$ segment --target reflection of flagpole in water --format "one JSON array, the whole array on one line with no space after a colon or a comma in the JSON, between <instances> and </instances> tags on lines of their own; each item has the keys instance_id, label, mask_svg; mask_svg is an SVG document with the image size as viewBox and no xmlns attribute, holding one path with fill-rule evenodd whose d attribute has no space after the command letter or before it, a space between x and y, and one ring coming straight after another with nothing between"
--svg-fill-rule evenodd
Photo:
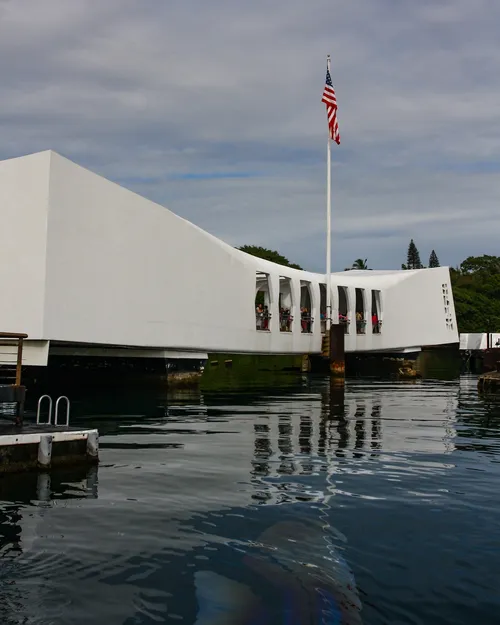
<instances>
[{"instance_id":1,"label":"reflection of flagpole in water","mask_svg":"<svg viewBox=\"0 0 500 625\"><path fill-rule=\"evenodd\" d=\"M334 554L334 547L326 531L330 533L334 533L345 541L345 538L330 524L330 519L332 507L330 501L335 494L335 487L331 480L335 470L333 463L334 456L327 441L325 447L325 463L326 467L325 486L323 500L320 506L320 513L319 517L324 531L323 536L329 554L332 559L337 560ZM328 400L324 417L327 421L345 418L345 393L344 380L339 380L331 378L327 395ZM326 424L327 440L329 437L328 432L329 428Z\"/></svg>"}]
</instances>

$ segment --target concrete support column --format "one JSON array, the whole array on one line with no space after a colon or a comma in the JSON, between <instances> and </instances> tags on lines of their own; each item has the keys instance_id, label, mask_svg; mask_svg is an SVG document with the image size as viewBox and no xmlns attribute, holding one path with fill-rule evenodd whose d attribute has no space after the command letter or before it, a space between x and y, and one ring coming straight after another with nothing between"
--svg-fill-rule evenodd
<instances>
[{"instance_id":1,"label":"concrete support column","mask_svg":"<svg viewBox=\"0 0 500 625\"><path fill-rule=\"evenodd\" d=\"M301 295L301 283L299 278L295 278L290 281L292 296L292 301L291 314L293 318L292 326L292 330L293 334L300 335L302 331L301 328L301 309L300 305Z\"/></svg>"},{"instance_id":2,"label":"concrete support column","mask_svg":"<svg viewBox=\"0 0 500 625\"><path fill-rule=\"evenodd\" d=\"M38 450L38 465L42 468L49 468L51 463L51 459L53 438L52 434L41 434Z\"/></svg>"},{"instance_id":3,"label":"concrete support column","mask_svg":"<svg viewBox=\"0 0 500 625\"><path fill-rule=\"evenodd\" d=\"M268 274L268 285L271 304L269 308L269 311L271 314L270 326L269 327L271 331L279 332L279 295L280 291L279 274Z\"/></svg>"}]
</instances>

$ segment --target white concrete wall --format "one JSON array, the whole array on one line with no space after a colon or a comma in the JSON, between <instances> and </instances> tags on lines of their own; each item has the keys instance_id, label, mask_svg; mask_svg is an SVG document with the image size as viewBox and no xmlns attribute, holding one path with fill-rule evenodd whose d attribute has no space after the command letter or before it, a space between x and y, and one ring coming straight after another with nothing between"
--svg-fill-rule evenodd
<instances>
[{"instance_id":1,"label":"white concrete wall","mask_svg":"<svg viewBox=\"0 0 500 625\"><path fill-rule=\"evenodd\" d=\"M43 333L43 321L48 193L50 152L44 152L32 155L0 162L0 332L26 333L40 338Z\"/></svg>"},{"instance_id":2,"label":"white concrete wall","mask_svg":"<svg viewBox=\"0 0 500 625\"><path fill-rule=\"evenodd\" d=\"M417 346L459 342L448 267L441 268L401 272L398 282L384 290L383 297L384 301L383 326L382 333L387 334L392 346L409 346L409 340ZM449 313L452 320L452 328L447 327L445 307L442 288L443 284L447 285L449 297Z\"/></svg>"},{"instance_id":3,"label":"white concrete wall","mask_svg":"<svg viewBox=\"0 0 500 625\"><path fill-rule=\"evenodd\" d=\"M409 271L352 271L332 274L332 290L335 296L335 306L338 312L338 303L337 286L347 287L349 304L348 316L350 320L349 331L345 338L347 351L379 351L392 349L459 342L448 267L441 267L436 269ZM367 319L366 335L356 333L355 307L356 303L356 288L364 289L365 308ZM372 334L371 313L371 290L379 290L381 294L381 334ZM443 283L448 286L449 300L449 316L452 328L447 327L442 288Z\"/></svg>"},{"instance_id":4,"label":"white concrete wall","mask_svg":"<svg viewBox=\"0 0 500 625\"><path fill-rule=\"evenodd\" d=\"M167 210L53 154L52 158L48 236L46 317L45 334L56 340L122 345L183 347L209 344L211 349L220 349L230 341L236 343L249 342L254 336L252 329L253 312L240 294L254 289L254 277L237 259L201 231Z\"/></svg>"},{"instance_id":5,"label":"white concrete wall","mask_svg":"<svg viewBox=\"0 0 500 625\"><path fill-rule=\"evenodd\" d=\"M483 350L487 349L487 333L460 333L460 350ZM497 347L495 342L500 341L500 333L490 333L490 339L492 347Z\"/></svg>"},{"instance_id":6,"label":"white concrete wall","mask_svg":"<svg viewBox=\"0 0 500 625\"><path fill-rule=\"evenodd\" d=\"M22 300L0 307L0 331L26 331L32 339L106 346L123 346L199 352L312 353L321 349L320 284L325 282L325 276L284 267L244 254L158 205L88 171L54 153L50 152L0 163L0 172L8 172L0 178L0 196L5 198L0 214L16 226L11 237L3 232L4 245L0 281L1 291ZM351 325L346 341L347 351L379 351L458 341L454 312L451 305L454 330L447 329L442 296L442 284L449 284L448 268L410 272L349 271L331 275L333 321L338 321L338 285L348 289ZM272 319L269 332L258 332L255 323L255 280L257 271L269 274ZM291 279L294 319L291 333L279 332L279 276ZM300 320L300 280L311 282L313 334L302 334ZM380 335L371 335L371 289L381 290L383 327ZM365 288L366 335L356 335L355 310L355 287ZM14 260L11 252L21 246L23 253Z\"/></svg>"},{"instance_id":7,"label":"white concrete wall","mask_svg":"<svg viewBox=\"0 0 500 625\"><path fill-rule=\"evenodd\" d=\"M273 333L258 333L255 329L255 275L259 268L276 270L276 266L239 252L165 209L52 153L51 165L48 237L46 310L44 335L58 341L219 351L303 352L313 349L312 338L296 333L284 336L278 329L279 272L271 276ZM295 277L302 272L292 271Z\"/></svg>"}]
</instances>

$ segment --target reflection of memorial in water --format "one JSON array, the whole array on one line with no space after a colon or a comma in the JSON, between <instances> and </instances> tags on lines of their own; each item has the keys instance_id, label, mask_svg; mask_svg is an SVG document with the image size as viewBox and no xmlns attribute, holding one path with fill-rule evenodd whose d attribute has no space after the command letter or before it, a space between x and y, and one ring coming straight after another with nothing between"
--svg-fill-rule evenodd
<instances>
[{"instance_id":1,"label":"reflection of memorial in water","mask_svg":"<svg viewBox=\"0 0 500 625\"><path fill-rule=\"evenodd\" d=\"M294 460L295 456L292 444L292 439L294 432L290 416L284 415L279 417L278 430L278 447L280 454L280 464L278 470L278 474L293 475L296 471L296 466Z\"/></svg>"},{"instance_id":2,"label":"reflection of memorial in water","mask_svg":"<svg viewBox=\"0 0 500 625\"><path fill-rule=\"evenodd\" d=\"M268 423L256 423L254 426L255 442L253 463L253 474L257 476L268 476L270 473L270 468L268 462L272 455L272 450L270 438L270 428Z\"/></svg>"},{"instance_id":3,"label":"reflection of memorial in water","mask_svg":"<svg viewBox=\"0 0 500 625\"><path fill-rule=\"evenodd\" d=\"M365 441L365 413L366 407L365 403L360 402L356 404L356 408L354 417L355 421L355 441L354 448L357 450L363 450ZM355 458L361 458L364 454L358 452L353 454Z\"/></svg>"},{"instance_id":4,"label":"reflection of memorial in water","mask_svg":"<svg viewBox=\"0 0 500 625\"><path fill-rule=\"evenodd\" d=\"M301 458L302 474L311 474L314 469L314 465L311 459L312 451L313 422L310 415L303 415L300 417L299 432L299 446Z\"/></svg>"},{"instance_id":5,"label":"reflection of memorial in water","mask_svg":"<svg viewBox=\"0 0 500 625\"><path fill-rule=\"evenodd\" d=\"M287 501L302 501L319 500L323 494L314 490L302 478L308 476L318 476L326 472L331 460L332 451L346 447L350 438L344 414L344 393L335 388L331 394L328 388L325 393L300 396L296 395L281 401L273 413L259 416L254 424L254 457L252 463L252 482L257 490L253 498L263 503L281 503ZM300 479L292 480L293 475Z\"/></svg>"},{"instance_id":6,"label":"reflection of memorial in water","mask_svg":"<svg viewBox=\"0 0 500 625\"><path fill-rule=\"evenodd\" d=\"M253 425L254 435L254 456L252 460L252 482L257 490L252 497L262 503L281 503L292 500L310 500L310 495L305 487L296 481L290 482L287 477L309 475L318 471L318 451L314 448L313 439L320 409L319 396L309 397L292 396L273 405L273 413L267 413L258 417Z\"/></svg>"},{"instance_id":7,"label":"reflection of memorial in water","mask_svg":"<svg viewBox=\"0 0 500 625\"><path fill-rule=\"evenodd\" d=\"M264 502L275 503L283 500L277 493L287 491L290 496L287 500L302 501L305 492L310 499L322 498L323 492L313 491L312 485L319 480L304 480L305 477L332 476L336 472L374 471L373 462L383 454L406 453L448 453L454 449L455 430L454 426L458 395L458 385L445 386L440 392L428 393L423 385L420 393L410 395L405 386L354 386L345 395L343 387L328 383L315 394L294 395L288 399L282 399L273 411L258 417L254 425L255 444L252 475L252 480L259 494L257 498ZM426 411L421 410L423 400L426 404ZM323 481L321 491L326 487Z\"/></svg>"},{"instance_id":8,"label":"reflection of memorial in water","mask_svg":"<svg viewBox=\"0 0 500 625\"><path fill-rule=\"evenodd\" d=\"M371 416L371 446L372 450L376 451L381 449L381 417L382 407L380 403L375 403L372 405Z\"/></svg>"}]
</instances>

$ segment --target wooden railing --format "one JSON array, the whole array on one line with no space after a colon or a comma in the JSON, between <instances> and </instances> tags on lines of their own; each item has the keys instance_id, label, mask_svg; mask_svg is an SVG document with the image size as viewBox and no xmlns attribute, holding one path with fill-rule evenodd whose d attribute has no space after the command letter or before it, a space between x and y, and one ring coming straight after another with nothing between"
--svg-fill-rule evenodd
<instances>
[{"instance_id":1,"label":"wooden railing","mask_svg":"<svg viewBox=\"0 0 500 625\"><path fill-rule=\"evenodd\" d=\"M3 363L4 376L0 374L0 384L4 380L9 380L16 386L21 386L22 372L23 342L29 335L22 333L14 333L0 332L0 363ZM10 351L3 351L7 347L15 348Z\"/></svg>"}]
</instances>

